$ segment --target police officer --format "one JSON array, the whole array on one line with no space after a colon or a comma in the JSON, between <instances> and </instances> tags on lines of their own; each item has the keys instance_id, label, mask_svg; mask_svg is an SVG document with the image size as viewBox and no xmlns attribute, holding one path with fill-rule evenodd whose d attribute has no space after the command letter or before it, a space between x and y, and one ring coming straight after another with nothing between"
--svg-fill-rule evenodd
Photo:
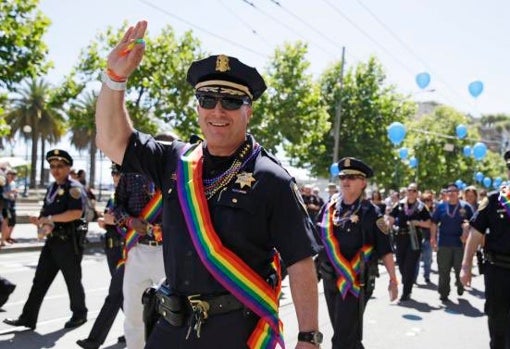
<instances>
[{"instance_id":1,"label":"police officer","mask_svg":"<svg viewBox=\"0 0 510 349\"><path fill-rule=\"evenodd\" d=\"M391 301L396 300L398 291L393 255L388 234L389 229L379 208L369 201L363 198L368 178L372 177L374 171L361 160L349 156L338 161L340 185L340 193L333 196L320 212L318 221L320 238L323 248L319 255L321 276L323 280L324 292L333 329L332 348L362 348L362 319L365 306L373 290L378 260L381 257L390 277L389 289Z\"/></svg>"},{"instance_id":2,"label":"police officer","mask_svg":"<svg viewBox=\"0 0 510 349\"><path fill-rule=\"evenodd\" d=\"M65 150L55 149L49 151L46 155L46 159L50 165L50 171L55 180L48 188L39 217L30 216L30 222L38 226L46 236L46 241L42 249L29 296L21 314L18 319L4 319L5 323L15 326L24 326L33 330L36 326L39 310L45 295L58 272L61 271L65 280L70 298L70 306L73 314L70 320L65 323L65 328L73 328L81 325L87 321L87 309L85 305L85 295L81 280L82 274L81 267L84 233L82 229L83 223L81 219L83 214L83 190L81 184L69 178L69 173L74 160Z\"/></svg>"},{"instance_id":3,"label":"police officer","mask_svg":"<svg viewBox=\"0 0 510 349\"><path fill-rule=\"evenodd\" d=\"M273 348L284 343L279 328L278 308L279 288L277 249L287 267L299 328L297 348L315 348L321 343L321 335L318 329L318 295L311 242L313 227L304 208L296 183L271 155L246 132L252 113L252 102L258 99L267 87L258 71L235 58L224 55L211 56L193 63L188 71L187 80L196 90L198 121L206 141L192 144L176 141L169 145L158 143L151 137L133 129L124 106L124 80L136 69L143 55L144 47L143 37L148 23L142 20L128 30L124 38L109 55L107 73L103 75L103 84L98 100L96 116L99 147L115 162L122 162L123 172L142 172L148 175L163 192L163 242L165 269L168 288L159 295L164 302L160 312L162 316L147 341L146 349L163 348L170 344L182 348L225 348L259 347L264 343Z\"/></svg>"},{"instance_id":4,"label":"police officer","mask_svg":"<svg viewBox=\"0 0 510 349\"><path fill-rule=\"evenodd\" d=\"M122 292L124 273L124 263L117 268L117 264L122 257L122 252L124 244L124 240L118 230L113 213L115 206L114 194L112 194L105 207L104 217L98 218L98 223L100 227L106 230L104 237L105 246L104 247L111 278L108 294L89 334L87 338L75 342L81 347L87 349L98 349L104 342L123 303L123 292ZM111 174L115 189L117 186L121 177L120 166L114 163L112 163ZM125 342L124 336L120 336L118 341Z\"/></svg>"},{"instance_id":5,"label":"police officer","mask_svg":"<svg viewBox=\"0 0 510 349\"><path fill-rule=\"evenodd\" d=\"M422 235L420 228L430 228L431 224L431 216L426 206L422 201L418 199L418 188L415 183L411 183L407 188L406 198L401 199L391 210L388 217L390 226L397 225L396 238L395 236L397 262L402 279L403 289L400 301L406 301L410 299L416 271L416 267L419 261Z\"/></svg>"},{"instance_id":6,"label":"police officer","mask_svg":"<svg viewBox=\"0 0 510 349\"><path fill-rule=\"evenodd\" d=\"M472 260L477 248L485 237L485 244L484 248L485 256L484 274L485 280L485 312L488 316L488 323L490 338L490 348L494 349L505 348L510 348L510 222L510 188L506 186L499 191L494 191L482 200L470 223L471 229L466 242L460 278L464 286L470 286L471 282ZM510 179L510 151L507 151L504 155Z\"/></svg>"}]
</instances>

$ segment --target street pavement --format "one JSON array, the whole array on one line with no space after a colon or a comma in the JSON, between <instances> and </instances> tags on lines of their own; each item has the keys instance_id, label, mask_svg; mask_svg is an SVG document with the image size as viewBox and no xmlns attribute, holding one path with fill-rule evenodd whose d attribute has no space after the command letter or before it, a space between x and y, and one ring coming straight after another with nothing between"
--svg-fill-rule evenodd
<instances>
[{"instance_id":1,"label":"street pavement","mask_svg":"<svg viewBox=\"0 0 510 349\"><path fill-rule=\"evenodd\" d=\"M452 275L452 291L450 297L451 301L445 304L441 303L437 291L437 265L434 260L432 278L432 284L425 284L421 275L414 287L411 300L403 303L389 301L389 296L387 291L388 277L383 266L379 267L381 275L377 280L374 295L367 305L364 320L364 344L366 348L376 349L397 348L429 349L456 348L469 349L488 348L487 317L483 314L484 296L483 277L476 275L473 279L473 285L461 296L457 296ZM87 337L106 295L109 282L105 259L100 247L101 230L96 223L90 223L87 248L83 264L83 281L87 296L87 305L89 309L89 321L84 325L74 330L65 330L61 328L69 316L67 291L63 279L59 276L45 299L36 331L25 331L0 323L0 349L7 348L33 349L46 348L78 348L74 341ZM13 236L19 242L0 249L0 275L4 275L18 286L8 303L4 307L4 312L0 314L0 319L18 316L29 292L38 256L38 251L43 245L44 241L38 241L35 226L24 223L16 225ZM285 339L287 348L293 348L297 341L298 328L287 278L284 283L280 313L285 329ZM321 291L320 298L320 316L319 323L325 339L322 348L331 348L332 329L330 325L324 298ZM123 317L121 313L116 320L104 348L114 349L124 347L116 342L116 337L122 334L122 325ZM26 213L33 209L33 214L37 214L41 205L23 206L20 211ZM47 309L51 307L50 302L57 302L52 311Z\"/></svg>"}]
</instances>

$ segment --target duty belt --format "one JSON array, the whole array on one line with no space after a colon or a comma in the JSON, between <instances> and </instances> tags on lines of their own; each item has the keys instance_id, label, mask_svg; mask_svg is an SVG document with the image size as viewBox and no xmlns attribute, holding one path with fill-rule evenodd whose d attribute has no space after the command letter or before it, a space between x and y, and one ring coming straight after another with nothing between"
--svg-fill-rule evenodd
<instances>
[{"instance_id":1,"label":"duty belt","mask_svg":"<svg viewBox=\"0 0 510 349\"><path fill-rule=\"evenodd\" d=\"M507 269L510 269L510 256L501 254L497 254L492 252L486 252L485 255L485 260L491 264L497 266Z\"/></svg>"},{"instance_id":2,"label":"duty belt","mask_svg":"<svg viewBox=\"0 0 510 349\"><path fill-rule=\"evenodd\" d=\"M180 327L187 322L188 328L187 339L193 329L196 333L197 338L199 338L202 324L211 316L228 313L236 310L243 309L245 306L232 295L228 294L210 297L202 297L201 295L181 296L167 294L168 290L166 287L161 287L156 291L156 295L158 302L157 309L159 314L172 326Z\"/></svg>"}]
</instances>

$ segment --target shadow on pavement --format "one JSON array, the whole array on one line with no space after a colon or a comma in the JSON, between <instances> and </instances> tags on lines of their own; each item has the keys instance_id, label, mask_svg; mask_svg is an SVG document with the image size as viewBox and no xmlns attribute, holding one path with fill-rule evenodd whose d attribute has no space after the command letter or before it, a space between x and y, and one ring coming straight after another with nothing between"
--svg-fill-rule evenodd
<instances>
[{"instance_id":1,"label":"shadow on pavement","mask_svg":"<svg viewBox=\"0 0 510 349\"><path fill-rule=\"evenodd\" d=\"M50 348L55 347L57 341L65 334L71 330L69 329L60 329L54 332L51 332L43 335L39 334L36 330L34 331L28 329L24 330L18 330L14 328L12 331L2 333L3 335L8 334L14 334L14 337L6 341L2 341L5 343L10 342L13 346L16 342L16 348L31 349Z\"/></svg>"},{"instance_id":2,"label":"shadow on pavement","mask_svg":"<svg viewBox=\"0 0 510 349\"><path fill-rule=\"evenodd\" d=\"M471 305L469 301L461 298L458 299L458 304L449 301L444 304L445 311L452 314L456 314L463 315L469 317L481 317L485 314L479 310Z\"/></svg>"},{"instance_id":3,"label":"shadow on pavement","mask_svg":"<svg viewBox=\"0 0 510 349\"><path fill-rule=\"evenodd\" d=\"M436 307L432 306L427 303L423 302L419 302L413 299L411 299L407 301L401 301L397 304L402 307L411 308L415 309L420 312L430 312L435 310L439 310L442 308L440 307Z\"/></svg>"}]
</instances>

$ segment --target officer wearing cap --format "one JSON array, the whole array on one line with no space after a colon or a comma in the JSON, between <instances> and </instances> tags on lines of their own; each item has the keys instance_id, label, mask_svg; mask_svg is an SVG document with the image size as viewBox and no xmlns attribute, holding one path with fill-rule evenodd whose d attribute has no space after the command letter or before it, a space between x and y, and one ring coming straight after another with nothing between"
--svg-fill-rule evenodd
<instances>
[{"instance_id":1,"label":"officer wearing cap","mask_svg":"<svg viewBox=\"0 0 510 349\"><path fill-rule=\"evenodd\" d=\"M485 258L484 270L486 303L484 308L487 315L490 339L490 348L510 348L510 300L509 296L510 290L510 189L507 185L496 191L492 192L481 201L478 208L470 222L471 229L465 247L460 278L464 286L470 286L472 274L472 260L478 246L485 240L484 250ZM507 151L504 156L510 179L510 151Z\"/></svg>"},{"instance_id":2,"label":"officer wearing cap","mask_svg":"<svg viewBox=\"0 0 510 349\"><path fill-rule=\"evenodd\" d=\"M333 329L332 348L362 348L363 315L365 306L373 291L378 260L382 259L390 277L389 289L391 302L397 298L398 290L392 251L388 234L389 229L379 208L363 197L368 178L373 177L373 170L361 160L351 157L345 157L338 161L340 185L340 193L333 196L320 212L318 218L319 233L322 249L319 255L320 267L319 271L323 280L324 292Z\"/></svg>"},{"instance_id":3,"label":"officer wearing cap","mask_svg":"<svg viewBox=\"0 0 510 349\"><path fill-rule=\"evenodd\" d=\"M35 329L40 308L45 295L58 272L61 271L66 282L70 299L70 307L73 314L70 320L65 323L65 328L73 328L81 325L87 321L87 309L85 305L85 296L81 278L82 274L81 267L84 233L82 229L83 201L84 193L81 185L76 181L69 179L69 173L74 160L66 151L59 149L52 149L45 155L50 167L50 171L55 181L48 187L42 208L38 217L32 216L29 221L37 226L44 233L46 240L41 252L31 290L22 312L18 319L5 319L4 322L10 325L27 327L31 329Z\"/></svg>"},{"instance_id":4,"label":"officer wearing cap","mask_svg":"<svg viewBox=\"0 0 510 349\"><path fill-rule=\"evenodd\" d=\"M215 55L193 63L188 70L187 80L196 91L198 122L206 140L192 144L175 141L170 144L162 144L132 128L124 103L124 86L118 84L119 80L126 80L141 61L145 47L143 43L147 22L141 21L127 32L122 42L109 54L107 74L103 74L103 84L98 100L96 114L98 146L114 161L122 164L123 171L142 172L149 176L163 192L163 242L166 283L157 293L161 317L147 341L146 348L164 348L170 343L181 348L225 348L260 347L263 342L269 347L283 346L278 317L278 302L280 287L278 251L287 268L299 327L297 348L315 348L321 343L321 336L318 326L318 299L317 282L312 257L315 252L312 246L313 226L306 213L295 181L280 165L246 130L252 115L252 103L260 97L266 88L263 78L257 71L235 58L224 55Z\"/></svg>"},{"instance_id":5,"label":"officer wearing cap","mask_svg":"<svg viewBox=\"0 0 510 349\"><path fill-rule=\"evenodd\" d=\"M402 279L403 289L400 301L409 301L416 273L416 267L419 261L421 250L421 245L422 235L421 228L431 228L431 215L427 207L422 201L418 199L418 187L416 183L410 183L407 188L406 197L400 200L391 210L388 217L390 226L397 226L395 239L397 262Z\"/></svg>"}]
</instances>

